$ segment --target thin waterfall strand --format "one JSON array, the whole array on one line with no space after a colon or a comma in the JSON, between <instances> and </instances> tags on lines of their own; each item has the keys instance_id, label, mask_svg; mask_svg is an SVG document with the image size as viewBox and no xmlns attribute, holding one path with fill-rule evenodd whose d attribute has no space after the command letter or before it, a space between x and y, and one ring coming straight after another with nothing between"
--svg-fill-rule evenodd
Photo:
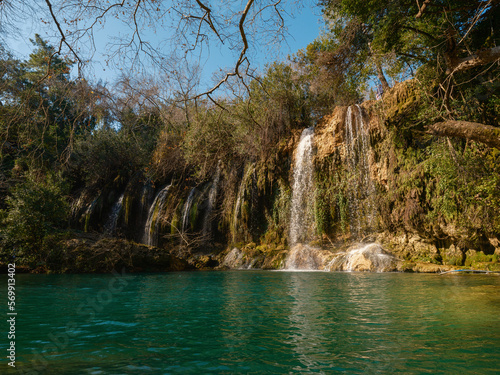
<instances>
[{"instance_id":1,"label":"thin waterfall strand","mask_svg":"<svg viewBox=\"0 0 500 375\"><path fill-rule=\"evenodd\" d=\"M118 219L122 208L122 204L124 196L124 194L121 194L121 195L117 201L113 204L110 215L104 227L104 233L108 235L112 235L115 233Z\"/></svg>"},{"instance_id":2,"label":"thin waterfall strand","mask_svg":"<svg viewBox=\"0 0 500 375\"><path fill-rule=\"evenodd\" d=\"M313 158L313 149L314 127L306 128L302 133L300 140L296 150L294 168L292 194L289 238L290 240L290 246L307 240L307 236L314 222L310 211L311 207L313 192L313 175L314 171Z\"/></svg>"},{"instance_id":3,"label":"thin waterfall strand","mask_svg":"<svg viewBox=\"0 0 500 375\"><path fill-rule=\"evenodd\" d=\"M247 180L251 175L255 169L254 167L249 167L245 174L243 175L238 192L237 198L234 210L233 217L232 229L233 235L233 242L235 242L237 237L238 227L238 220L245 192L245 189Z\"/></svg>"},{"instance_id":4,"label":"thin waterfall strand","mask_svg":"<svg viewBox=\"0 0 500 375\"><path fill-rule=\"evenodd\" d=\"M148 217L145 228L143 242L150 246L157 246L157 230L159 226L159 217L163 208L167 195L171 185L165 187L158 193L149 209Z\"/></svg>"},{"instance_id":5,"label":"thin waterfall strand","mask_svg":"<svg viewBox=\"0 0 500 375\"><path fill-rule=\"evenodd\" d=\"M369 161L369 156L371 152L369 133L365 126L361 107L358 105L348 107L346 114L345 127L345 154L349 177L349 216L351 235L360 236L364 228L368 228L373 226L374 212L374 205L373 203L375 188L370 176Z\"/></svg>"},{"instance_id":6,"label":"thin waterfall strand","mask_svg":"<svg viewBox=\"0 0 500 375\"><path fill-rule=\"evenodd\" d=\"M189 223L189 216L191 208L195 193L196 189L196 188L191 189L191 190L187 200L184 206L182 222L182 229L181 227L182 232L184 232L188 229Z\"/></svg>"},{"instance_id":7,"label":"thin waterfall strand","mask_svg":"<svg viewBox=\"0 0 500 375\"><path fill-rule=\"evenodd\" d=\"M211 232L211 219L212 212L215 206L217 197L218 187L220 179L220 160L219 162L216 171L214 179L208 195L208 201L203 223L203 228L202 232L205 237Z\"/></svg>"}]
</instances>

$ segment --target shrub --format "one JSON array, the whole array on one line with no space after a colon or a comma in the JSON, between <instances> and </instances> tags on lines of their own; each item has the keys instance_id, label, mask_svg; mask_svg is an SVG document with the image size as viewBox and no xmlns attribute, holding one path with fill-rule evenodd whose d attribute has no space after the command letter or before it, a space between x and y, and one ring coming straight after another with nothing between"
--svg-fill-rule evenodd
<instances>
[{"instance_id":1,"label":"shrub","mask_svg":"<svg viewBox=\"0 0 500 375\"><path fill-rule=\"evenodd\" d=\"M50 174L44 177L38 176L34 173L30 173L24 182L19 184L13 188L6 200L8 209L1 211L2 228L1 232L2 248L1 256L5 259L15 251L19 262L39 263L44 261L51 249L44 246L45 239L51 237L57 233L61 233L61 229L65 227L69 211L69 206L65 196L67 189L65 182L58 175Z\"/></svg>"}]
</instances>

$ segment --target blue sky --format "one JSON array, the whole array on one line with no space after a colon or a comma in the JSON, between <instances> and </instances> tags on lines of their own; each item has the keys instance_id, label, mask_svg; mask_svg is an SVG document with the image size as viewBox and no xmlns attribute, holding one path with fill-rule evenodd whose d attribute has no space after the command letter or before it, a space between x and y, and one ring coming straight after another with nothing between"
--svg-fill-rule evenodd
<instances>
[{"instance_id":1,"label":"blue sky","mask_svg":"<svg viewBox=\"0 0 500 375\"><path fill-rule=\"evenodd\" d=\"M279 45L260 45L251 41L252 45L248 55L251 60L251 66L260 69L264 68L265 64L278 60L285 60L288 55L294 53L298 50L305 47L317 37L323 24L321 17L320 10L316 5L316 0L306 0L301 2L292 9L286 9L287 13L291 13L293 17L285 16L285 23L288 29L286 40ZM111 66L106 66L104 54L108 48L107 43L112 33L121 33L121 25L110 22L105 30L96 33L95 37L97 50L91 60L92 72L95 80L100 79L111 82L120 75L120 70ZM33 48L29 40L35 33L39 33L43 38L50 40L56 34L54 30L43 25L39 20L35 19L31 22L24 22L19 26L20 32L17 37L11 35L7 42L10 49L18 58L26 58ZM220 69L233 67L237 57L237 53L212 47L209 51L205 52L200 62L203 67L202 79L205 84L210 85L212 74Z\"/></svg>"}]
</instances>

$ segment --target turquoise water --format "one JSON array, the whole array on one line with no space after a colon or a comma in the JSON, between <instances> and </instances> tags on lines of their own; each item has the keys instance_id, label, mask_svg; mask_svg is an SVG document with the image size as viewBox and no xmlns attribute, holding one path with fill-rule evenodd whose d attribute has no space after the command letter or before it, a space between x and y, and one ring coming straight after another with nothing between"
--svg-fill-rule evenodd
<instances>
[{"instance_id":1,"label":"turquoise water","mask_svg":"<svg viewBox=\"0 0 500 375\"><path fill-rule=\"evenodd\" d=\"M356 374L360 373L451 374L461 373L494 374L500 367L500 277L488 275L442 275L296 272L230 271L157 274L109 275L17 275L17 307L16 344L18 369L35 369L38 374L224 374L337 373ZM6 358L2 355L0 373L9 373ZM8 341L4 333L0 340L0 348L5 354ZM0 294L6 295L6 277L2 274Z\"/></svg>"}]
</instances>

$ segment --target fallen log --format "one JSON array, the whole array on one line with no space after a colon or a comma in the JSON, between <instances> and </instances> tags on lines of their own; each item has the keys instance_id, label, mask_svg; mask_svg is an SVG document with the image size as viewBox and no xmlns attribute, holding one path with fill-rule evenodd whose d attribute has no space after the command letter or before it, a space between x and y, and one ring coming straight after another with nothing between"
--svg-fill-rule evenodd
<instances>
[{"instance_id":1,"label":"fallen log","mask_svg":"<svg viewBox=\"0 0 500 375\"><path fill-rule=\"evenodd\" d=\"M482 143L490 147L500 148L500 128L489 125L465 121L451 121L439 122L427 127L427 133L438 136L442 136L462 138L471 140Z\"/></svg>"},{"instance_id":2,"label":"fallen log","mask_svg":"<svg viewBox=\"0 0 500 375\"><path fill-rule=\"evenodd\" d=\"M458 58L454 56L445 56L448 65L447 69L446 74L453 74L459 72L461 72L484 65L498 61L500 58L500 46L499 46L487 49L480 50L469 56L462 58Z\"/></svg>"}]
</instances>

